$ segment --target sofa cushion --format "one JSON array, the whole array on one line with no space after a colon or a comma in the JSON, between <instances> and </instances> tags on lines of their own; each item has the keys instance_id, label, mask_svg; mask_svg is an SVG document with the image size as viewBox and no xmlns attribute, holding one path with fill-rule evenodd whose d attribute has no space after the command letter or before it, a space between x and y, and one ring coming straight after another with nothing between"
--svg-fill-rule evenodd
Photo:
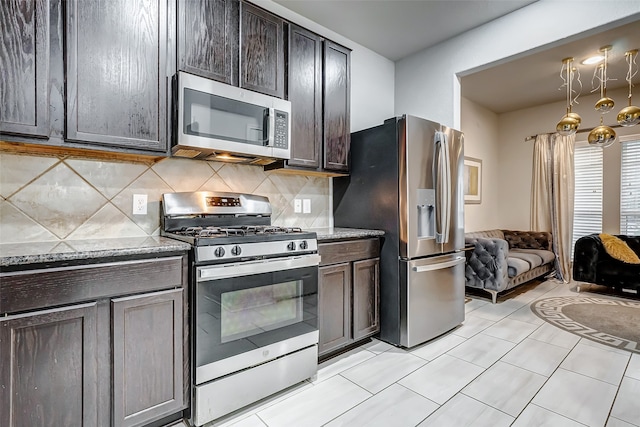
<instances>
[{"instance_id":1,"label":"sofa cushion","mask_svg":"<svg viewBox=\"0 0 640 427\"><path fill-rule=\"evenodd\" d=\"M544 250L528 249L511 249L508 253L507 263L508 265L508 273L509 277L514 277L527 271L535 268L541 265L551 262L555 259L553 252Z\"/></svg>"},{"instance_id":2,"label":"sofa cushion","mask_svg":"<svg viewBox=\"0 0 640 427\"><path fill-rule=\"evenodd\" d=\"M529 270L543 264L542 258L538 255L534 253L524 250L510 250L508 257L513 258L517 258L526 261L529 265Z\"/></svg>"},{"instance_id":3,"label":"sofa cushion","mask_svg":"<svg viewBox=\"0 0 640 427\"><path fill-rule=\"evenodd\" d=\"M553 252L548 250L538 249L513 249L508 252L511 253L520 253L524 252L525 253L534 254L540 257L542 261L541 265L544 264L555 261L555 256Z\"/></svg>"},{"instance_id":4,"label":"sofa cushion","mask_svg":"<svg viewBox=\"0 0 640 427\"><path fill-rule=\"evenodd\" d=\"M599 235L605 250L612 257L623 262L633 264L640 264L640 259L636 253L630 248L626 242L615 236L603 233Z\"/></svg>"},{"instance_id":5,"label":"sofa cushion","mask_svg":"<svg viewBox=\"0 0 640 427\"><path fill-rule=\"evenodd\" d=\"M519 258L510 256L507 258L508 272L508 276L511 278L523 273L531 269L529 262Z\"/></svg>"},{"instance_id":6,"label":"sofa cushion","mask_svg":"<svg viewBox=\"0 0 640 427\"><path fill-rule=\"evenodd\" d=\"M551 234L548 232L526 231L502 230L504 234L504 238L509 244L510 249L518 248L519 249L542 249L546 250L551 249Z\"/></svg>"}]
</instances>

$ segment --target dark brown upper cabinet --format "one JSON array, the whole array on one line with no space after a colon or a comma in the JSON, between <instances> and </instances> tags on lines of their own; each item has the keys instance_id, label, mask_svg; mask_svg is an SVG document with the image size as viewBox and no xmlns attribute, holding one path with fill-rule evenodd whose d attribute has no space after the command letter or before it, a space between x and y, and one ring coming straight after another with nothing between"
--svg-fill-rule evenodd
<instances>
[{"instance_id":1,"label":"dark brown upper cabinet","mask_svg":"<svg viewBox=\"0 0 640 427\"><path fill-rule=\"evenodd\" d=\"M249 3L243 2L241 6L240 35L240 50L241 54L240 73L240 87L284 99L284 21L280 18L265 11Z\"/></svg>"},{"instance_id":2,"label":"dark brown upper cabinet","mask_svg":"<svg viewBox=\"0 0 640 427\"><path fill-rule=\"evenodd\" d=\"M350 144L350 50L329 41L324 41L324 50L323 94L324 102L324 159L323 166L325 170L348 172L348 160Z\"/></svg>"},{"instance_id":3,"label":"dark brown upper cabinet","mask_svg":"<svg viewBox=\"0 0 640 427\"><path fill-rule=\"evenodd\" d=\"M292 154L290 160L276 162L266 166L265 169L291 173L330 176L348 175L348 161L350 142L350 50L295 25L289 23L288 53L287 98L292 104L292 127L291 134Z\"/></svg>"},{"instance_id":4,"label":"dark brown upper cabinet","mask_svg":"<svg viewBox=\"0 0 640 427\"><path fill-rule=\"evenodd\" d=\"M178 65L181 70L228 84L238 86L239 43L239 0L180 0L178 4Z\"/></svg>"},{"instance_id":5,"label":"dark brown upper cabinet","mask_svg":"<svg viewBox=\"0 0 640 427\"><path fill-rule=\"evenodd\" d=\"M292 144L291 159L287 162L289 166L309 167L315 169L320 167L322 152L322 38L315 34L300 27L290 24L289 29L288 87L288 100L292 103L291 138Z\"/></svg>"},{"instance_id":6,"label":"dark brown upper cabinet","mask_svg":"<svg viewBox=\"0 0 640 427\"><path fill-rule=\"evenodd\" d=\"M49 106L48 93L49 71L49 0L1 0L0 5L0 26L2 33L0 40L0 99L0 132L21 135L40 137L47 137L49 133Z\"/></svg>"},{"instance_id":7,"label":"dark brown upper cabinet","mask_svg":"<svg viewBox=\"0 0 640 427\"><path fill-rule=\"evenodd\" d=\"M104 145L163 151L167 150L167 91L166 64L167 34L167 12L168 0L130 0L122 2L103 2L70 0L66 2L67 13L66 78L67 84L66 113L66 139Z\"/></svg>"}]
</instances>

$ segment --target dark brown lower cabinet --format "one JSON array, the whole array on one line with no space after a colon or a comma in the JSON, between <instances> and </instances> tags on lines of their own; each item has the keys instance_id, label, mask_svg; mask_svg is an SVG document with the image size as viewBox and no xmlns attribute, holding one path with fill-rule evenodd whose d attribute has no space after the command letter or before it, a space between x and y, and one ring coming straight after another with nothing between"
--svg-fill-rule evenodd
<instances>
[{"instance_id":1,"label":"dark brown lower cabinet","mask_svg":"<svg viewBox=\"0 0 640 427\"><path fill-rule=\"evenodd\" d=\"M0 409L0 425L8 427L35 426L97 426L97 356L98 352L96 330L97 311L95 303L90 303L5 317L0 322Z\"/></svg>"},{"instance_id":2,"label":"dark brown lower cabinet","mask_svg":"<svg viewBox=\"0 0 640 427\"><path fill-rule=\"evenodd\" d=\"M41 426L143 426L180 413L188 406L189 379L186 310L186 258L182 256L167 257L66 267L47 267L26 271L0 273L0 324L0 427Z\"/></svg>"},{"instance_id":3,"label":"dark brown lower cabinet","mask_svg":"<svg viewBox=\"0 0 640 427\"><path fill-rule=\"evenodd\" d=\"M351 340L350 325L351 311L350 307L351 293L351 271L349 263L319 267L319 305L320 309L319 324L320 340L319 347L319 355L348 344Z\"/></svg>"},{"instance_id":4,"label":"dark brown lower cabinet","mask_svg":"<svg viewBox=\"0 0 640 427\"><path fill-rule=\"evenodd\" d=\"M154 419L180 410L184 403L182 394L184 380L181 369L173 369L183 366L182 347L183 289L176 289L167 291L131 296L112 300L113 345L113 425L126 427L144 424L145 420Z\"/></svg>"},{"instance_id":5,"label":"dark brown lower cabinet","mask_svg":"<svg viewBox=\"0 0 640 427\"><path fill-rule=\"evenodd\" d=\"M353 264L353 339L358 340L370 336L379 331L379 258L356 261Z\"/></svg>"},{"instance_id":6,"label":"dark brown lower cabinet","mask_svg":"<svg viewBox=\"0 0 640 427\"><path fill-rule=\"evenodd\" d=\"M322 258L319 270L319 329L320 335L319 356L323 357L337 352L350 345L373 335L379 331L379 238L323 243L319 244L319 253Z\"/></svg>"}]
</instances>

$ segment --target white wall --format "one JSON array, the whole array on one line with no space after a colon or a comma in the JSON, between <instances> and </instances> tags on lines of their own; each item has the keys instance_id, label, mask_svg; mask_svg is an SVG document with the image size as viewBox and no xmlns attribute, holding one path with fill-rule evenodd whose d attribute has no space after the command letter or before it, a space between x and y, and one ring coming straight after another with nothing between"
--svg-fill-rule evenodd
<instances>
[{"instance_id":1,"label":"white wall","mask_svg":"<svg viewBox=\"0 0 640 427\"><path fill-rule=\"evenodd\" d=\"M499 195L498 206L499 218L502 228L525 229L530 228L530 205L533 141L525 141L525 137L543 133L552 132L566 109L564 101L498 115L498 143L500 148L498 155L498 187ZM617 142L604 150L603 232L615 234L619 233L619 221L620 165L621 143ZM593 107L595 103L601 96L597 93L579 97L580 104L573 109L583 118L580 130L589 130L600 124L600 116ZM616 103L615 109L604 116L604 123L610 125L615 124L617 112L627 104L627 88L607 92ZM618 136L640 134L640 126L614 129ZM589 132L581 132L576 134L576 143L586 142ZM589 92L586 88L582 92Z\"/></svg>"},{"instance_id":2,"label":"white wall","mask_svg":"<svg viewBox=\"0 0 640 427\"><path fill-rule=\"evenodd\" d=\"M352 49L351 56L351 131L353 132L377 125L394 115L394 98L395 66L393 62L366 48L270 0L250 0L255 4L280 16L289 21L297 24L348 48Z\"/></svg>"},{"instance_id":3,"label":"white wall","mask_svg":"<svg viewBox=\"0 0 640 427\"><path fill-rule=\"evenodd\" d=\"M461 113L462 124L461 128L464 132L465 140L464 155L482 160L482 191L481 204L465 204L465 231L478 231L502 227L498 214L499 186L500 177L499 172L499 144L496 135L498 135L498 115L487 109L465 98L462 98Z\"/></svg>"},{"instance_id":4,"label":"white wall","mask_svg":"<svg viewBox=\"0 0 640 427\"><path fill-rule=\"evenodd\" d=\"M581 33L594 33L610 27L640 19L640 1L591 1L541 0L503 17L397 62L395 73L395 114L409 113L427 118L460 129L460 87L456 75L529 54L536 50L567 42Z\"/></svg>"}]
</instances>

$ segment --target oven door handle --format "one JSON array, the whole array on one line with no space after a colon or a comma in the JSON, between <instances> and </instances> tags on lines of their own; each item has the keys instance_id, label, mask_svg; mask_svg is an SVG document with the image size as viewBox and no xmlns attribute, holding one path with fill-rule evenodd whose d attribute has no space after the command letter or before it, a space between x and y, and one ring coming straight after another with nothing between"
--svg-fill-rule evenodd
<instances>
[{"instance_id":1,"label":"oven door handle","mask_svg":"<svg viewBox=\"0 0 640 427\"><path fill-rule=\"evenodd\" d=\"M314 254L306 255L274 260L272 259L219 265L202 267L197 267L197 281L200 282L208 280L212 280L266 273L308 267L318 266L321 258L320 255Z\"/></svg>"}]
</instances>

